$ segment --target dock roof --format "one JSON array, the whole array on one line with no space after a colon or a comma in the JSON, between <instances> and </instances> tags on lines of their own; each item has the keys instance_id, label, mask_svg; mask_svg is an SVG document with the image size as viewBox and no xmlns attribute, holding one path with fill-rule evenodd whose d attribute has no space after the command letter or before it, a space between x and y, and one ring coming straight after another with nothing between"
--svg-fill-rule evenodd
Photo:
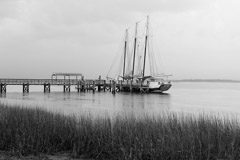
<instances>
[{"instance_id":1,"label":"dock roof","mask_svg":"<svg viewBox=\"0 0 240 160\"><path fill-rule=\"evenodd\" d=\"M80 73L53 73L52 76L82 76L82 74Z\"/></svg>"}]
</instances>

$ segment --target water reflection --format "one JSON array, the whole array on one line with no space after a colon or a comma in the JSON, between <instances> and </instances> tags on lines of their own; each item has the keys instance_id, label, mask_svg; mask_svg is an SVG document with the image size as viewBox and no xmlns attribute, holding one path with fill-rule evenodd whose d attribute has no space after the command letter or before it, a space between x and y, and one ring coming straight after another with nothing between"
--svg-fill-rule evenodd
<instances>
[{"instance_id":1,"label":"water reflection","mask_svg":"<svg viewBox=\"0 0 240 160\"><path fill-rule=\"evenodd\" d=\"M112 94L108 92L97 92L94 94L90 92L85 92L79 93L73 92L69 93L57 92L47 93L35 92L30 93L7 93L7 99L6 94L2 94L0 101L3 102L5 99L5 102L13 104L23 104L30 107L33 106L40 106L43 108L53 111L63 112L67 114L79 113L84 112L89 112L95 115L103 114L107 113L108 115L125 114L136 114L136 115L160 112L164 110L168 110L170 101L170 94L144 94L126 93L122 93Z\"/></svg>"},{"instance_id":2,"label":"water reflection","mask_svg":"<svg viewBox=\"0 0 240 160\"><path fill-rule=\"evenodd\" d=\"M135 114L139 115L144 114L156 115L167 111L195 113L196 112L229 112L240 113L240 101L239 97L240 91L240 84L216 84L212 85L211 83L200 84L196 83L192 84L187 83L179 83L174 85L168 93L158 94L160 93L147 94L125 93L121 93L111 94L111 92L95 92L94 94L91 92L85 92L77 93L74 89L69 93L63 93L62 88L53 87L51 93L43 93L42 87L36 88L30 87L30 93L21 93L22 89L18 92L10 92L0 94L0 102L5 103L26 105L30 107L34 107L38 106L45 109L53 111L62 112L66 114L71 114L90 113L94 115L103 115L107 113L108 115L127 114ZM13 91L14 91L14 88L9 88Z\"/></svg>"},{"instance_id":3,"label":"water reflection","mask_svg":"<svg viewBox=\"0 0 240 160\"><path fill-rule=\"evenodd\" d=\"M0 98L6 98L6 93L0 93Z\"/></svg>"},{"instance_id":4,"label":"water reflection","mask_svg":"<svg viewBox=\"0 0 240 160\"><path fill-rule=\"evenodd\" d=\"M151 113L151 114L156 112L160 113L169 109L169 105L167 105L171 102L170 98L171 98L170 94L142 94L127 93L123 94L120 94L119 96L120 98L118 104L118 108L121 109L120 111L124 113L127 112L137 114L147 114Z\"/></svg>"}]
</instances>

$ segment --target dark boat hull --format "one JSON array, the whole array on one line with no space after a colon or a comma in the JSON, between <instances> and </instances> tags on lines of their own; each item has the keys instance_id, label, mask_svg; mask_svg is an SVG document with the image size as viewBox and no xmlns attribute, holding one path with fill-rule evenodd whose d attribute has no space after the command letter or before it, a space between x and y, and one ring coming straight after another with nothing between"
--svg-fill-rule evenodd
<instances>
[{"instance_id":1,"label":"dark boat hull","mask_svg":"<svg viewBox=\"0 0 240 160\"><path fill-rule=\"evenodd\" d=\"M166 83L168 84L161 84L161 86L159 88L149 89L150 92L161 92L161 93L170 89L172 85L171 83Z\"/></svg>"}]
</instances>

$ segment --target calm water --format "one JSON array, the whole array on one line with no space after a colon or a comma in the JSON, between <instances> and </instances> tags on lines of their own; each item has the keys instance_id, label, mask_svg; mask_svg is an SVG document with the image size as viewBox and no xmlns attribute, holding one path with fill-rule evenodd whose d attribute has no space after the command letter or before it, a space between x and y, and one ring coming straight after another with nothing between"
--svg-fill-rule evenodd
<instances>
[{"instance_id":1,"label":"calm water","mask_svg":"<svg viewBox=\"0 0 240 160\"><path fill-rule=\"evenodd\" d=\"M193 83L174 83L172 88L164 94L154 94L118 93L114 95L109 92L96 92L93 94L92 92L78 93L73 87L70 93L62 93L62 86L51 86L51 93L43 93L43 86L30 86L30 93L26 94L22 94L22 86L7 86L7 94L2 94L0 97L0 103L17 104L29 107L39 107L56 112L61 112L67 114L73 114L90 113L94 115L102 115L109 114L107 115L126 114L148 114L153 115L160 114L165 111L183 112L190 113L229 113L240 114L240 83L208 83L204 82L200 83L195 82Z\"/></svg>"}]
</instances>

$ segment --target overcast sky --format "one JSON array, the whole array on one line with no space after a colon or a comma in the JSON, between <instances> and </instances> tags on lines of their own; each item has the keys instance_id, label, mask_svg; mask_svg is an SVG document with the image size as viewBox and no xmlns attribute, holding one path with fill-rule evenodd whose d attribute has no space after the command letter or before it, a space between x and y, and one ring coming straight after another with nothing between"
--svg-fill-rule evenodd
<instances>
[{"instance_id":1,"label":"overcast sky","mask_svg":"<svg viewBox=\"0 0 240 160\"><path fill-rule=\"evenodd\" d=\"M240 80L240 76L239 72L240 66L240 1L236 0L148 0L144 1L136 0L0 0L0 78L49 78L53 72L72 72L83 73L86 78L96 78L100 75L105 77L110 67L124 35L125 29L144 17L150 14L150 20L158 50L164 64L165 72L173 75L172 79L197 78L209 78L232 79Z\"/></svg>"}]
</instances>

